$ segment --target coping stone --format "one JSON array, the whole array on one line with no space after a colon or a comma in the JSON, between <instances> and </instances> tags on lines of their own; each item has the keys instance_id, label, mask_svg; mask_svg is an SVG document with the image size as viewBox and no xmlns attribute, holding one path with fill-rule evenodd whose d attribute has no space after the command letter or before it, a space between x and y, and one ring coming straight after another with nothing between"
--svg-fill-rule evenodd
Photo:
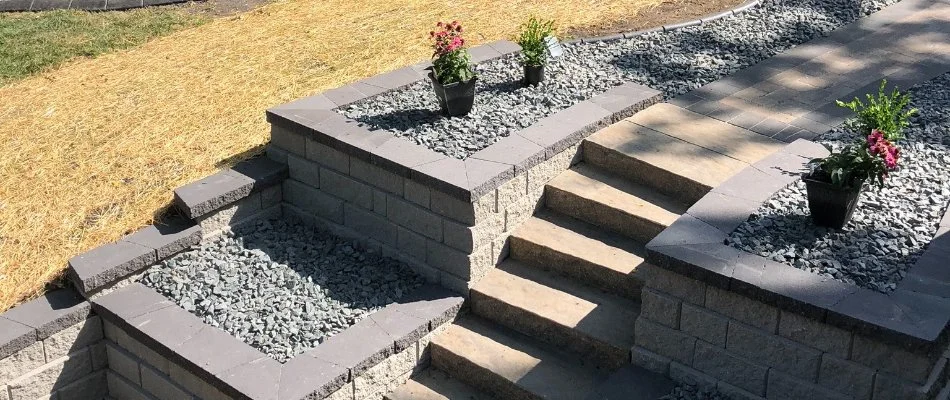
<instances>
[{"instance_id":1,"label":"coping stone","mask_svg":"<svg viewBox=\"0 0 950 400\"><path fill-rule=\"evenodd\" d=\"M418 182L426 185L436 190L467 202L471 202L478 198L468 190L469 185L468 183L467 170L464 161L453 158L448 157L432 162L413 167L410 178Z\"/></svg>"},{"instance_id":2,"label":"coping stone","mask_svg":"<svg viewBox=\"0 0 950 400\"><path fill-rule=\"evenodd\" d=\"M92 300L93 308L96 313L114 323L124 323L135 318L163 308L175 306L174 302L142 284L136 282Z\"/></svg>"},{"instance_id":3,"label":"coping stone","mask_svg":"<svg viewBox=\"0 0 950 400\"><path fill-rule=\"evenodd\" d=\"M389 334L385 331L371 318L365 318L345 330L329 338L318 346L304 353L307 356L349 368L353 376L358 375L370 367L377 364L394 353L394 343Z\"/></svg>"},{"instance_id":4,"label":"coping stone","mask_svg":"<svg viewBox=\"0 0 950 400\"><path fill-rule=\"evenodd\" d=\"M240 162L230 168L225 172L238 177L245 177L251 179L253 183L252 191L258 191L270 186L277 184L288 176L288 168L283 164L272 160L266 157L261 156Z\"/></svg>"},{"instance_id":5,"label":"coping stone","mask_svg":"<svg viewBox=\"0 0 950 400\"><path fill-rule=\"evenodd\" d=\"M91 293L113 282L146 268L157 261L157 253L155 249L125 241L117 242L103 245L69 259L69 275L72 281L82 293Z\"/></svg>"},{"instance_id":6,"label":"coping stone","mask_svg":"<svg viewBox=\"0 0 950 400\"><path fill-rule=\"evenodd\" d=\"M429 332L429 323L424 319L408 314L399 311L398 307L394 305L388 306L369 315L367 318L371 318L381 329L389 335L395 347L394 351L398 353L403 350L412 345L419 339Z\"/></svg>"},{"instance_id":7,"label":"coping stone","mask_svg":"<svg viewBox=\"0 0 950 400\"><path fill-rule=\"evenodd\" d=\"M492 60L500 57L504 55L496 49L490 46L483 45L470 48L468 51L471 58L472 63L477 64L485 62L491 60ZM476 66L476 72L477 70L477 65Z\"/></svg>"},{"instance_id":8,"label":"coping stone","mask_svg":"<svg viewBox=\"0 0 950 400\"><path fill-rule=\"evenodd\" d=\"M232 174L225 170L178 188L174 189L174 202L189 218L194 219L224 207L246 197L251 193L255 182L250 178L242 175Z\"/></svg>"},{"instance_id":9,"label":"coping stone","mask_svg":"<svg viewBox=\"0 0 950 400\"><path fill-rule=\"evenodd\" d=\"M429 323L429 329L432 330L454 319L461 309L465 298L456 293L437 284L425 284L388 307L398 307L399 311L425 320Z\"/></svg>"},{"instance_id":10,"label":"coping stone","mask_svg":"<svg viewBox=\"0 0 950 400\"><path fill-rule=\"evenodd\" d=\"M321 399L341 388L350 378L349 369L341 365L313 357L305 353L295 357L284 364L281 370L280 386L278 392L278 399L283 400Z\"/></svg>"},{"instance_id":11,"label":"coping stone","mask_svg":"<svg viewBox=\"0 0 950 400\"><path fill-rule=\"evenodd\" d=\"M761 204L787 184L781 176L764 171L784 168L827 153L823 146L798 139L764 160L744 169L708 194L669 227L647 244L647 261L657 266L801 315L847 329L918 352L931 351L945 339L950 312L950 273L946 272L946 259L950 258L950 228L942 227L924 254L893 293L884 294L814 274L728 246L724 241L734 224L753 214L756 208L745 207L746 217L730 212L731 208L721 204L739 198L755 204ZM726 215L727 221L715 221L716 215Z\"/></svg>"},{"instance_id":12,"label":"coping stone","mask_svg":"<svg viewBox=\"0 0 950 400\"><path fill-rule=\"evenodd\" d=\"M521 46L516 43L511 41L505 40L498 40L485 44L498 52L503 55L522 51L521 50Z\"/></svg>"},{"instance_id":13,"label":"coping stone","mask_svg":"<svg viewBox=\"0 0 950 400\"><path fill-rule=\"evenodd\" d=\"M230 395L237 397L258 400L278 400L282 372L284 365L265 355L255 360L235 367L220 374L220 378L230 386L232 390L225 390L236 392Z\"/></svg>"},{"instance_id":14,"label":"coping stone","mask_svg":"<svg viewBox=\"0 0 950 400\"><path fill-rule=\"evenodd\" d=\"M217 375L232 368L257 359L261 357L262 353L224 331L211 325L207 325L175 349L177 355L202 369L205 372Z\"/></svg>"},{"instance_id":15,"label":"coping stone","mask_svg":"<svg viewBox=\"0 0 950 400\"><path fill-rule=\"evenodd\" d=\"M412 169L418 166L448 158L447 156L432 151L425 147L401 138L392 137L376 147L370 158L371 164L380 166L401 176L410 178Z\"/></svg>"},{"instance_id":16,"label":"coping stone","mask_svg":"<svg viewBox=\"0 0 950 400\"><path fill-rule=\"evenodd\" d=\"M5 358L23 349L36 342L37 338L35 329L23 324L6 318L0 314L0 359Z\"/></svg>"},{"instance_id":17,"label":"coping stone","mask_svg":"<svg viewBox=\"0 0 950 400\"><path fill-rule=\"evenodd\" d=\"M478 198L485 194L490 193L507 181L514 177L514 166L496 162L482 160L470 157L463 161L466 169L466 175L468 179L468 187L471 197Z\"/></svg>"},{"instance_id":18,"label":"coping stone","mask_svg":"<svg viewBox=\"0 0 950 400\"><path fill-rule=\"evenodd\" d=\"M127 319L124 321L134 329L129 334L141 342L157 344L156 349L162 350L166 349L175 352L181 344L190 339L207 326L200 318L178 306L170 306L146 313L137 317ZM173 358L169 353L166 358Z\"/></svg>"},{"instance_id":19,"label":"coping stone","mask_svg":"<svg viewBox=\"0 0 950 400\"><path fill-rule=\"evenodd\" d=\"M90 314L91 307L86 300L72 289L61 289L49 292L38 298L13 308L2 314L3 318L28 326L36 330L36 340L42 340L69 327L85 320Z\"/></svg>"},{"instance_id":20,"label":"coping stone","mask_svg":"<svg viewBox=\"0 0 950 400\"><path fill-rule=\"evenodd\" d=\"M512 135L503 138L494 144L471 155L469 159L476 159L509 165L514 168L514 173L519 174L536 165L545 160L546 153L546 149L518 135Z\"/></svg>"},{"instance_id":21,"label":"coping stone","mask_svg":"<svg viewBox=\"0 0 950 400\"><path fill-rule=\"evenodd\" d=\"M138 231L123 238L122 240L149 248L154 249L158 260L163 260L200 242L202 235L201 227L192 221L181 218L171 218L143 228Z\"/></svg>"},{"instance_id":22,"label":"coping stone","mask_svg":"<svg viewBox=\"0 0 950 400\"><path fill-rule=\"evenodd\" d=\"M360 82L388 90L395 90L412 84L426 77L418 71L410 67L404 67L399 69L378 75L365 79Z\"/></svg>"}]
</instances>

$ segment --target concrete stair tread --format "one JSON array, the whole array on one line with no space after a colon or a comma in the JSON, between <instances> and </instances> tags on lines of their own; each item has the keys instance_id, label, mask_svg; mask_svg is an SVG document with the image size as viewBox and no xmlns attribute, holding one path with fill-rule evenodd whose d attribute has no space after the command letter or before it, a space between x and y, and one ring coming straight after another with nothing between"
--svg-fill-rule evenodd
<instances>
[{"instance_id":1,"label":"concrete stair tread","mask_svg":"<svg viewBox=\"0 0 950 400\"><path fill-rule=\"evenodd\" d=\"M385 400L495 400L492 396L485 394L451 377L445 373L435 368L428 368L410 379L406 383L385 396Z\"/></svg>"},{"instance_id":2,"label":"concrete stair tread","mask_svg":"<svg viewBox=\"0 0 950 400\"><path fill-rule=\"evenodd\" d=\"M630 122L713 151L740 161L751 164L758 161L781 148L783 143L752 131L683 108L669 103L658 103L626 119Z\"/></svg>"},{"instance_id":3,"label":"concrete stair tread","mask_svg":"<svg viewBox=\"0 0 950 400\"><path fill-rule=\"evenodd\" d=\"M593 263L623 274L631 274L645 259L640 255L644 254L643 245L634 241L609 232L601 231L590 225L573 219L542 211L522 224L512 235L518 239L536 243L551 249L585 259Z\"/></svg>"},{"instance_id":4,"label":"concrete stair tread","mask_svg":"<svg viewBox=\"0 0 950 400\"><path fill-rule=\"evenodd\" d=\"M748 165L747 163L703 147L646 127L624 120L601 130L586 139L589 144L597 145L669 172L699 183L709 188L715 187Z\"/></svg>"},{"instance_id":5,"label":"concrete stair tread","mask_svg":"<svg viewBox=\"0 0 950 400\"><path fill-rule=\"evenodd\" d=\"M441 334L433 339L433 365L451 374L461 380L492 380L495 384L483 383L488 386L480 389L491 390L502 398L581 399L593 392L606 377L605 372L588 365L584 360L567 355L546 347L526 337L470 316L458 321ZM499 379L505 382L505 387L498 387ZM485 374L493 375L486 379Z\"/></svg>"},{"instance_id":6,"label":"concrete stair tread","mask_svg":"<svg viewBox=\"0 0 950 400\"><path fill-rule=\"evenodd\" d=\"M586 197L622 211L655 221L667 226L671 224L689 208L679 201L657 192L656 190L606 173L592 166L584 164L579 164L554 178L548 185Z\"/></svg>"},{"instance_id":7,"label":"concrete stair tread","mask_svg":"<svg viewBox=\"0 0 950 400\"><path fill-rule=\"evenodd\" d=\"M621 349L625 352L634 345L634 325L639 313L639 304L632 300L611 294L577 283L571 279L560 276L507 259L497 268L493 270L472 289L483 295L492 297L513 307L519 308L544 319Z\"/></svg>"},{"instance_id":8,"label":"concrete stair tread","mask_svg":"<svg viewBox=\"0 0 950 400\"><path fill-rule=\"evenodd\" d=\"M581 163L560 174L547 185L547 206L556 211L584 221L625 235L645 243L671 224L688 209L685 202L660 193L657 189L625 179L604 171L592 165Z\"/></svg>"}]
</instances>

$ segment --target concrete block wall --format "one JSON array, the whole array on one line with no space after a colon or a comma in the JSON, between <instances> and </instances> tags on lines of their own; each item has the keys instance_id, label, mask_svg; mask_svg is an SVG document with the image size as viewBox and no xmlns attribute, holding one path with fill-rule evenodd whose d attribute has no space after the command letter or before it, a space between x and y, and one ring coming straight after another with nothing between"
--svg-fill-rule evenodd
<instances>
[{"instance_id":1,"label":"concrete block wall","mask_svg":"<svg viewBox=\"0 0 950 400\"><path fill-rule=\"evenodd\" d=\"M10 310L0 316L0 400L27 400L48 399L52 400L101 399L107 396L106 373L107 360L101 320L98 316L90 315L88 303L82 301L72 290L59 290Z\"/></svg>"},{"instance_id":2,"label":"concrete block wall","mask_svg":"<svg viewBox=\"0 0 950 400\"><path fill-rule=\"evenodd\" d=\"M739 399L787 399L930 400L948 383L947 354L918 354L855 332L844 330L792 312L786 311L646 263L644 273L646 284L642 294L642 311L636 326L636 345L631 352L634 363L654 371L666 374L678 381L718 390Z\"/></svg>"},{"instance_id":3,"label":"concrete block wall","mask_svg":"<svg viewBox=\"0 0 950 400\"><path fill-rule=\"evenodd\" d=\"M485 194L468 202L335 149L276 124L272 124L272 141L268 149L269 157L288 166L289 176L283 183L284 216L294 215L326 228L339 235L360 240L369 248L406 263L428 279L463 294L506 255L508 237L513 229L532 215L541 202L544 184L578 160L578 145L571 146L541 163L522 171Z\"/></svg>"}]
</instances>

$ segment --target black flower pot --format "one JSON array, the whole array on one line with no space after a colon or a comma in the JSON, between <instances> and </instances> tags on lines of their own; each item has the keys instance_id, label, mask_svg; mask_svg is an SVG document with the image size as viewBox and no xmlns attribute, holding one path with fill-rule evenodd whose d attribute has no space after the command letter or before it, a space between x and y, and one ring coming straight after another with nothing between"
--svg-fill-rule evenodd
<instances>
[{"instance_id":1,"label":"black flower pot","mask_svg":"<svg viewBox=\"0 0 950 400\"><path fill-rule=\"evenodd\" d=\"M544 65L536 66L524 65L524 85L536 85L544 80Z\"/></svg>"},{"instance_id":2,"label":"black flower pot","mask_svg":"<svg viewBox=\"0 0 950 400\"><path fill-rule=\"evenodd\" d=\"M439 100L440 106L443 114L452 117L465 115L471 111L474 103L476 78L474 77L468 81L452 83L447 85L442 85L438 80L433 72L429 72L429 76L432 82L433 88Z\"/></svg>"},{"instance_id":3,"label":"black flower pot","mask_svg":"<svg viewBox=\"0 0 950 400\"><path fill-rule=\"evenodd\" d=\"M821 178L807 174L802 177L805 182L809 207L813 222L819 226L837 229L843 228L851 218L855 209L863 187L863 180L850 188L841 188Z\"/></svg>"}]
</instances>

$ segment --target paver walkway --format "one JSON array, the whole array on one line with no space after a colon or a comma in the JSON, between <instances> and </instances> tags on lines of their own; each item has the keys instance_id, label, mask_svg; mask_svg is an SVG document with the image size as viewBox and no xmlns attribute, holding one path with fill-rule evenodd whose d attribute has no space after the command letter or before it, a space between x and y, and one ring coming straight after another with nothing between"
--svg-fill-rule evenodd
<instances>
[{"instance_id":1,"label":"paver walkway","mask_svg":"<svg viewBox=\"0 0 950 400\"><path fill-rule=\"evenodd\" d=\"M905 89L950 70L950 0L907 0L834 32L831 36L801 46L663 104L658 104L596 133L583 142L583 161L545 185L545 207L515 231L510 240L510 256L471 289L471 315L457 322L432 341L432 367L386 397L390 399L488 399L486 393L501 398L612 398L655 399L664 387L664 378L633 366L617 368L631 362L631 342L663 333L651 331L648 324L637 323L637 317L662 299L640 290L643 280L642 246L712 188L796 138L810 139L841 123L849 111L837 107L833 101L876 92L881 77ZM733 388L742 398L761 399L764 393L750 393Z\"/></svg>"}]
</instances>

